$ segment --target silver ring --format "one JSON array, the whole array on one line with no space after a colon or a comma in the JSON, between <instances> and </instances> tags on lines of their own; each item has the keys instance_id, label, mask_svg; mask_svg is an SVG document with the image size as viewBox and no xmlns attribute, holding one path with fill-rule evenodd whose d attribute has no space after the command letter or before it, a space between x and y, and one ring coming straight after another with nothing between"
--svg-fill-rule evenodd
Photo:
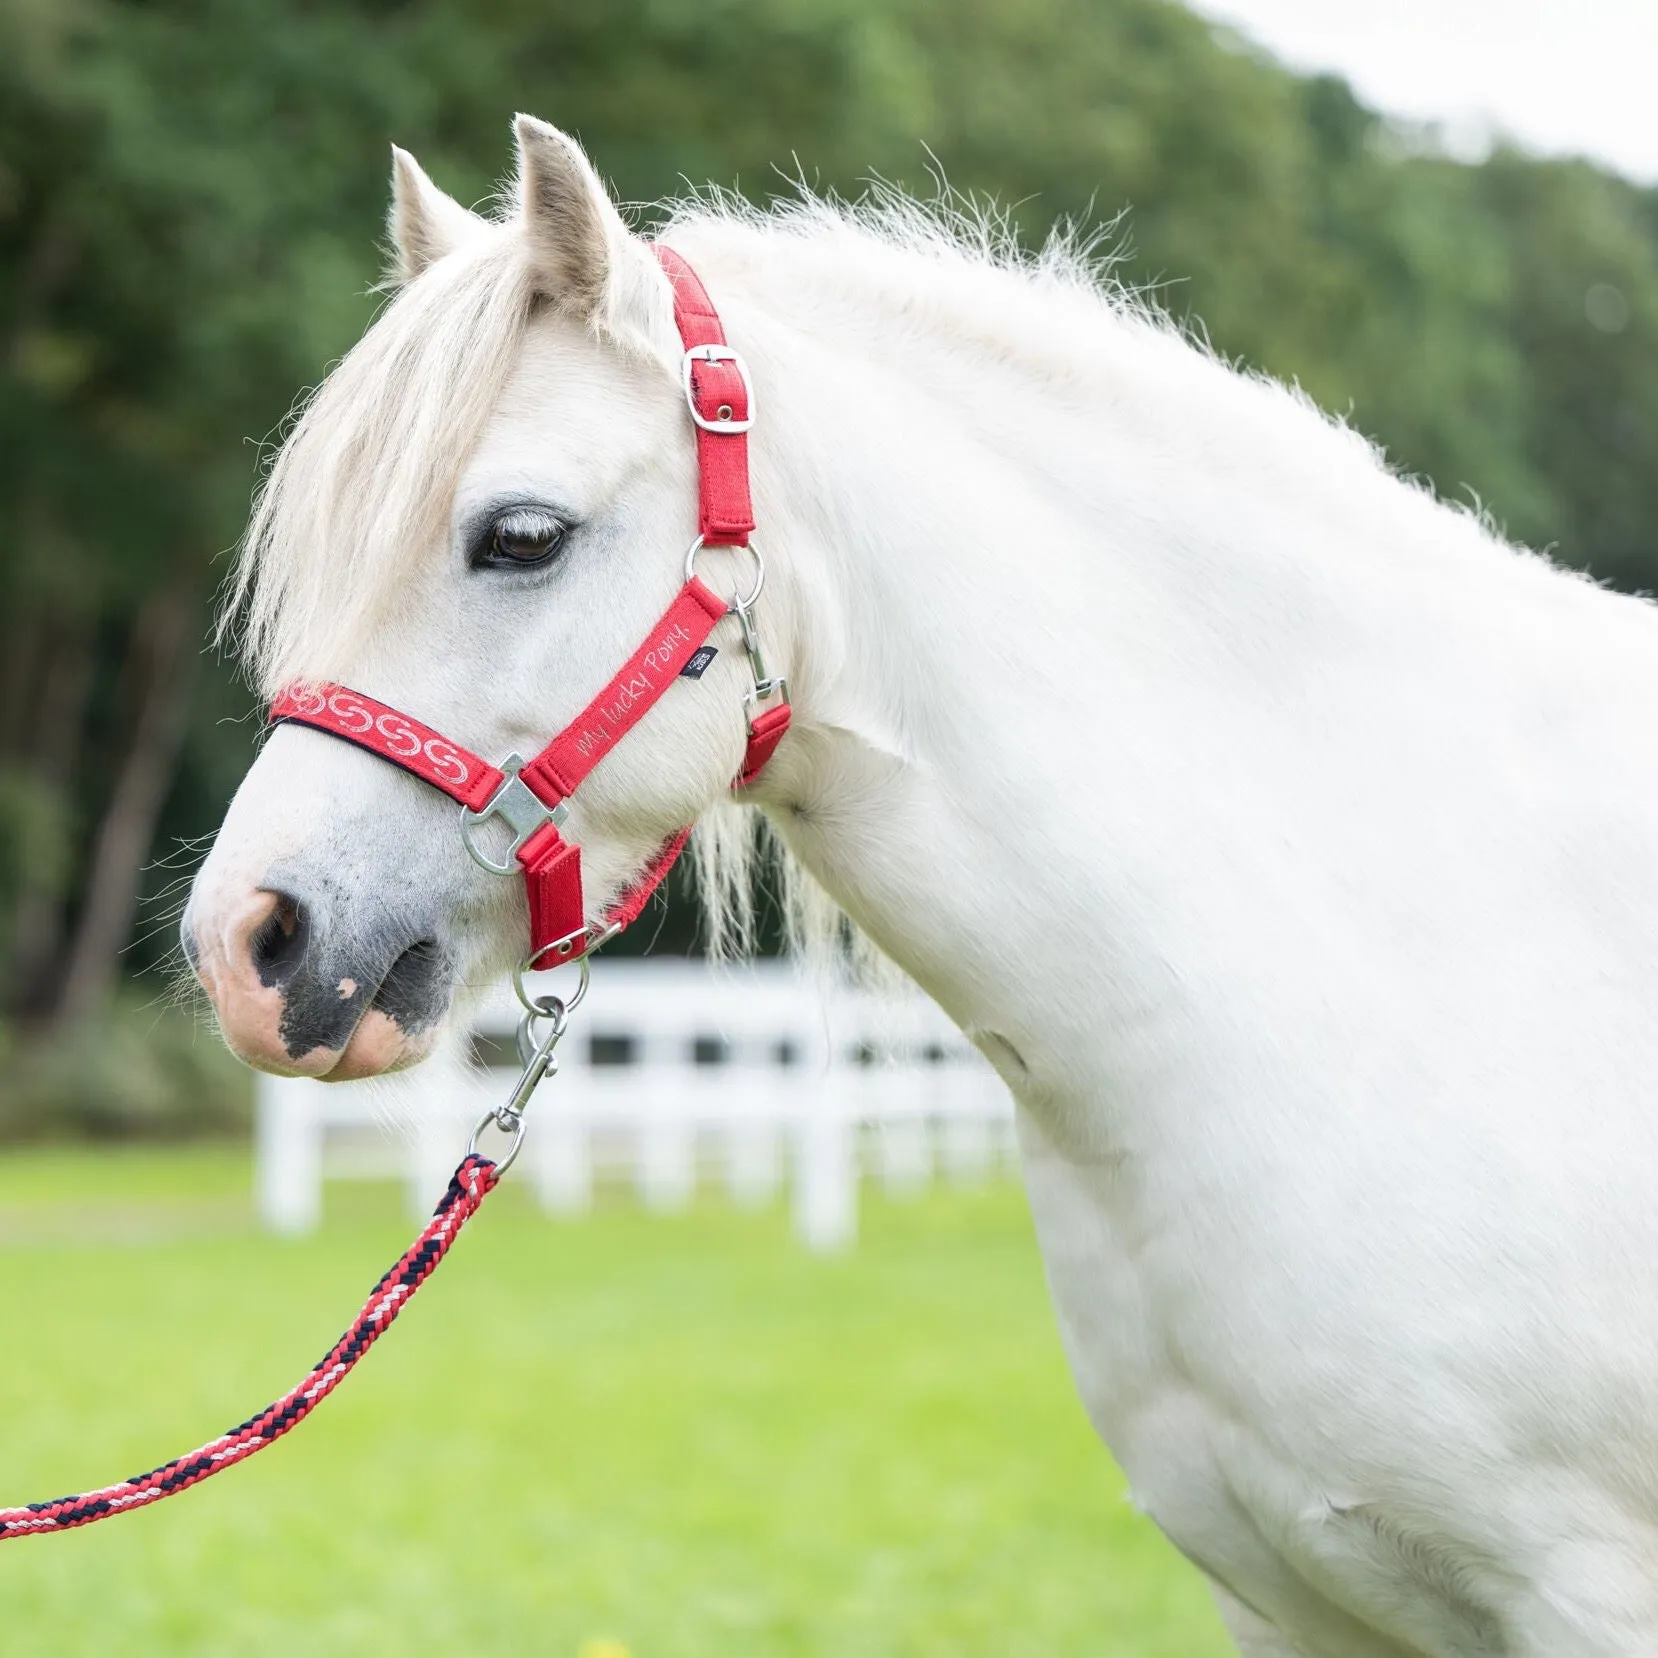
<instances>
[{"instance_id":1,"label":"silver ring","mask_svg":"<svg viewBox=\"0 0 1658 1658\"><path fill-rule=\"evenodd\" d=\"M757 545L752 540L743 547L732 549L750 553L755 561L756 577L752 591L744 598L732 597L730 613L747 610L752 607L760 595L765 582L765 568L762 556ZM700 534L691 545L686 555L684 567L685 580L689 582L694 577L696 556L707 544ZM732 545L728 543L714 543L713 545Z\"/></svg>"},{"instance_id":2,"label":"silver ring","mask_svg":"<svg viewBox=\"0 0 1658 1658\"><path fill-rule=\"evenodd\" d=\"M475 1126L469 1139L466 1153L468 1157L479 1155L479 1139L485 1128L492 1124L501 1132L511 1134L511 1142L504 1158L490 1160L495 1164L497 1178L504 1175L516 1159L521 1149L526 1132L524 1119L521 1113L516 1113L513 1127L509 1130L501 1125L499 1107L485 1113Z\"/></svg>"},{"instance_id":3,"label":"silver ring","mask_svg":"<svg viewBox=\"0 0 1658 1658\"><path fill-rule=\"evenodd\" d=\"M537 970L536 961L556 945L546 945L515 966L512 976L513 987L518 1000L527 1013L539 1017L546 1016L548 1010L542 1005L548 998L530 996L524 984L524 975ZM586 995L590 981L590 963L585 953L576 964L581 973L574 994L567 999L558 999L566 1013L574 1011ZM555 963L552 970L563 964Z\"/></svg>"}]
</instances>

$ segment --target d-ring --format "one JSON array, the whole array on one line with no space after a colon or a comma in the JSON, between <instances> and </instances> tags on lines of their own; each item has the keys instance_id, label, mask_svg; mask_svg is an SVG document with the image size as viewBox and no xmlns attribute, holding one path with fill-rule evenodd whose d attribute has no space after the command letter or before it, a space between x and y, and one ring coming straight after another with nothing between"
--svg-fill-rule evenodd
<instances>
[{"instance_id":1,"label":"d-ring","mask_svg":"<svg viewBox=\"0 0 1658 1658\"><path fill-rule=\"evenodd\" d=\"M479 1155L479 1143L484 1130L492 1124L503 1134L510 1136L510 1143L504 1156L494 1159L496 1178L503 1177L516 1160L522 1147L526 1130L524 1118L521 1112L504 1112L498 1109L490 1109L476 1124L469 1139L466 1153L468 1157ZM504 1115L508 1121L501 1121Z\"/></svg>"},{"instance_id":2,"label":"d-ring","mask_svg":"<svg viewBox=\"0 0 1658 1658\"><path fill-rule=\"evenodd\" d=\"M531 998L524 982L525 975L538 970L535 963L554 946L549 945L534 953L515 967L512 976L513 988L522 1007L532 1015L543 1016L546 1010L540 1005L542 998ZM579 967L579 979L573 995L560 1001L565 1013L573 1012L586 995L590 981L590 963L585 954L575 965ZM563 964L554 962L552 970Z\"/></svg>"},{"instance_id":3,"label":"d-ring","mask_svg":"<svg viewBox=\"0 0 1658 1658\"><path fill-rule=\"evenodd\" d=\"M755 561L756 577L752 590L743 598L733 597L730 613L737 613L752 607L763 589L765 578L765 568L762 556L757 545L752 540L741 548L732 548L750 553ZM691 545L686 555L684 567L685 580L689 582L694 577L696 556L707 544L700 534ZM725 543L712 543L717 546L733 544Z\"/></svg>"}]
</instances>

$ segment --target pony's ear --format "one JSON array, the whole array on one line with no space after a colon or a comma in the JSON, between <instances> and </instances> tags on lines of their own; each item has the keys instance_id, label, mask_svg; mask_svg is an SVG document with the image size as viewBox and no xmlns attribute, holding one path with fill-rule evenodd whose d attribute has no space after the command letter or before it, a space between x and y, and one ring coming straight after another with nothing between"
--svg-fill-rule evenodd
<instances>
[{"instance_id":1,"label":"pony's ear","mask_svg":"<svg viewBox=\"0 0 1658 1658\"><path fill-rule=\"evenodd\" d=\"M419 276L427 267L487 229L487 222L461 205L433 184L411 154L393 145L392 202L388 217L388 230L394 257L391 280L401 285Z\"/></svg>"},{"instance_id":2,"label":"pony's ear","mask_svg":"<svg viewBox=\"0 0 1658 1658\"><path fill-rule=\"evenodd\" d=\"M632 237L579 144L557 129L527 114L514 118L518 150L518 196L538 292L557 306L583 317L592 317L600 308L618 256Z\"/></svg>"}]
</instances>

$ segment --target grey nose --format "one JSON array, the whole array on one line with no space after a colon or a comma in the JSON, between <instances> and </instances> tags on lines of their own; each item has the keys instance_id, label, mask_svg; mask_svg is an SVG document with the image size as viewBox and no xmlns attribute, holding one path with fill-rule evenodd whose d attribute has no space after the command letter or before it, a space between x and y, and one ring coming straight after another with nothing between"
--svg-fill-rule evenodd
<instances>
[{"instance_id":1,"label":"grey nose","mask_svg":"<svg viewBox=\"0 0 1658 1658\"><path fill-rule=\"evenodd\" d=\"M227 1040L246 1060L265 1068L329 1075L371 1012L385 1038L413 1038L435 1026L446 1010L452 973L445 951L405 920L381 912L354 925L327 915L327 909L281 888L267 887L252 894L213 932L199 939L186 932L185 947L216 1008ZM371 1047L392 1054L399 1044L378 1037Z\"/></svg>"},{"instance_id":2,"label":"grey nose","mask_svg":"<svg viewBox=\"0 0 1658 1658\"><path fill-rule=\"evenodd\" d=\"M425 1029L441 1017L447 1002L444 954L433 939L417 939L406 944L407 931L387 918L366 930L366 936L322 937L313 921L313 911L304 901L279 891L272 913L249 940L250 959L261 984L281 991L285 1007L281 1032L285 1048L294 1057L317 1048L343 1050L363 1015L372 1009L382 1012L409 1035Z\"/></svg>"}]
</instances>

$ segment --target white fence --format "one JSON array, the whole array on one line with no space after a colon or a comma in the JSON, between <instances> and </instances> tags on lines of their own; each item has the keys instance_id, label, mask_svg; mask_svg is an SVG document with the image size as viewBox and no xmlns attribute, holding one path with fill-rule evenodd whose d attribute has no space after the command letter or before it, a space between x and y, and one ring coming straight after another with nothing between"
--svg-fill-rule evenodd
<instances>
[{"instance_id":1,"label":"white fence","mask_svg":"<svg viewBox=\"0 0 1658 1658\"><path fill-rule=\"evenodd\" d=\"M595 964L592 986L558 1051L559 1071L532 1100L525 1150L509 1178L528 1178L547 1212L572 1217L588 1210L597 1179L630 1179L645 1206L668 1211L690 1203L700 1178L719 1177L737 1203L752 1207L774 1201L791 1178L795 1230L808 1248L842 1249L856 1237L858 1181L870 1174L894 1191L921 1189L938 1173L960 1182L980 1181L1015 1162L1011 1101L999 1079L934 1005L918 994L898 999L825 986L778 962L711 971L698 963L607 960ZM517 1068L511 1042L518 1004L504 992L481 1011L469 1054L446 1053L399 1077L352 1085L261 1077L256 1138L257 1203L263 1224L277 1231L303 1233L320 1222L323 1179L402 1176L413 1211L430 1211L479 1116L503 1099Z\"/></svg>"}]
</instances>

